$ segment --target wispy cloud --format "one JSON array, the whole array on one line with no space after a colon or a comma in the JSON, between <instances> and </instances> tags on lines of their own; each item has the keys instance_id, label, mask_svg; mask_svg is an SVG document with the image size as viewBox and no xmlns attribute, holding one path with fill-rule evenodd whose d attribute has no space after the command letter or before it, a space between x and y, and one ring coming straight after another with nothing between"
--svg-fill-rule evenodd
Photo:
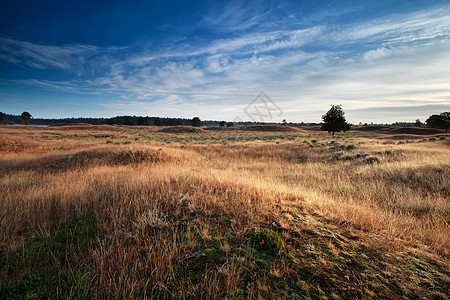
<instances>
[{"instance_id":1,"label":"wispy cloud","mask_svg":"<svg viewBox=\"0 0 450 300\"><path fill-rule=\"evenodd\" d=\"M232 32L246 30L256 26L260 26L272 22L273 17L272 15L281 5L280 1L237 1L236 0L223 2L218 8L216 3L211 10L204 15L202 20L199 25L213 30L219 32Z\"/></svg>"},{"instance_id":2,"label":"wispy cloud","mask_svg":"<svg viewBox=\"0 0 450 300\"><path fill-rule=\"evenodd\" d=\"M437 38L450 38L450 6L437 9L415 12L402 15L395 14L374 20L350 25L342 26L329 35L335 42L350 43L361 41L366 44L380 42L387 45L402 43L407 43Z\"/></svg>"},{"instance_id":3,"label":"wispy cloud","mask_svg":"<svg viewBox=\"0 0 450 300\"><path fill-rule=\"evenodd\" d=\"M0 38L0 59L4 60L13 64L26 66L37 69L49 69L53 68L62 70L80 75L87 69L91 71L103 64L107 64L105 54L109 54L116 51L121 48L116 47L102 48L97 46L76 44L59 46L31 43L31 42L15 40L10 38ZM100 56L101 56L93 65L93 61Z\"/></svg>"},{"instance_id":4,"label":"wispy cloud","mask_svg":"<svg viewBox=\"0 0 450 300\"><path fill-rule=\"evenodd\" d=\"M103 108L144 112L150 104L154 111L167 112L175 106L185 112L205 112L223 111L224 118L232 119L262 89L275 99L288 118L319 121L310 117L312 111L322 110L330 104L344 104L350 111L348 116L356 121L358 113L370 108L385 107L420 107L427 103L437 106L449 105L450 55L450 6L400 15L392 15L368 21L342 25L316 24L309 27L301 26L279 30L273 27L256 26L265 20L271 20L270 16L279 6L271 4L254 10L232 2L216 15L208 14L199 25L222 26L219 30L234 32L232 37L212 40L208 42L185 44L178 42L165 49L132 51L128 48L100 47L85 45L67 45L59 46L38 44L6 38L0 38L0 59L13 64L39 69L60 69L79 76L68 81L61 82L37 79L15 81L16 84L25 84L74 93L100 93L120 95L122 99L116 102L102 103ZM236 35L236 31L253 28L254 30ZM209 103L207 99L213 99L215 103ZM342 10L335 15L347 13Z\"/></svg>"}]
</instances>

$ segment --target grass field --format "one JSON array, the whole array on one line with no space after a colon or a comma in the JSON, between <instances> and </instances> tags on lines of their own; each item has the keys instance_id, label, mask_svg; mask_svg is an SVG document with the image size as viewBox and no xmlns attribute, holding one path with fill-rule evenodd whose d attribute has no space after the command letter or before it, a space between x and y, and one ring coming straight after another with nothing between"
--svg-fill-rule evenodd
<instances>
[{"instance_id":1,"label":"grass field","mask_svg":"<svg viewBox=\"0 0 450 300\"><path fill-rule=\"evenodd\" d=\"M0 126L0 298L161 298L376 299L445 299L449 296L450 278L450 134L434 131L406 129L356 130L332 136L320 131L282 127L208 128L198 129L186 127L172 128L80 125L53 127L25 126Z\"/></svg>"}]
</instances>

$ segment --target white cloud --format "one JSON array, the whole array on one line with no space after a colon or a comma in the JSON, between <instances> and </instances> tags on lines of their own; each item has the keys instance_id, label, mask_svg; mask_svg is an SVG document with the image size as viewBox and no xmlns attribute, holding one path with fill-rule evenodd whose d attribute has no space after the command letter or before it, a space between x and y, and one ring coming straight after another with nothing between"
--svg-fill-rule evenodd
<instances>
[{"instance_id":1,"label":"white cloud","mask_svg":"<svg viewBox=\"0 0 450 300\"><path fill-rule=\"evenodd\" d=\"M280 3L273 3L273 1L225 1L217 7L217 4L214 5L214 9L203 16L203 20L199 25L218 32L228 32L245 30L256 26L260 26L266 22L270 22L272 13L280 7Z\"/></svg>"},{"instance_id":2,"label":"white cloud","mask_svg":"<svg viewBox=\"0 0 450 300\"><path fill-rule=\"evenodd\" d=\"M446 6L441 8L427 11L420 11L402 15L392 15L377 19L360 23L342 26L336 29L331 28L332 32L330 38L339 43L352 43L357 41L361 41L365 43L376 42L381 42L384 44L389 44L406 43L429 39L440 38L448 38L450 35L450 6Z\"/></svg>"},{"instance_id":3,"label":"white cloud","mask_svg":"<svg viewBox=\"0 0 450 300\"><path fill-rule=\"evenodd\" d=\"M24 65L38 69L61 69L68 72L81 75L85 69L91 69L96 68L90 64L98 56L106 53L110 53L120 49L116 47L102 48L90 45L81 45L77 44L58 46L32 43L24 41L20 41L8 38L0 38L0 58L11 63L19 65ZM104 57L96 62L98 68L100 63L108 64Z\"/></svg>"},{"instance_id":4,"label":"white cloud","mask_svg":"<svg viewBox=\"0 0 450 300\"><path fill-rule=\"evenodd\" d=\"M127 55L123 49L78 45L51 46L0 38L0 58L14 64L25 65L35 68L56 68L83 75L70 81L24 80L15 83L36 85L50 89L70 92L118 94L124 98L119 102L102 104L102 107L114 110L148 114L169 113L189 115L198 114L203 118L234 119L242 110L260 91L264 91L275 100L285 113L287 118L294 121L320 121L321 112L332 104L341 104L350 111L348 115L350 121L359 122L358 113L379 107L403 107L417 115L415 108L428 104L438 106L449 105L450 59L450 17L448 6L440 9L386 17L359 23L339 26L317 26L306 28L286 30L276 30L242 35L232 38L215 40L203 45L182 45L183 52L175 49L181 45L176 44L170 49L161 49L153 54L147 50ZM231 29L240 19L249 19L243 26L252 26L260 21L244 14L238 15L226 24ZM221 18L228 16L239 8L231 7Z\"/></svg>"},{"instance_id":5,"label":"white cloud","mask_svg":"<svg viewBox=\"0 0 450 300\"><path fill-rule=\"evenodd\" d=\"M364 60L370 61L376 59L384 57L389 55L392 51L387 48L383 47L379 48L375 48L377 49L367 51L363 56Z\"/></svg>"}]
</instances>

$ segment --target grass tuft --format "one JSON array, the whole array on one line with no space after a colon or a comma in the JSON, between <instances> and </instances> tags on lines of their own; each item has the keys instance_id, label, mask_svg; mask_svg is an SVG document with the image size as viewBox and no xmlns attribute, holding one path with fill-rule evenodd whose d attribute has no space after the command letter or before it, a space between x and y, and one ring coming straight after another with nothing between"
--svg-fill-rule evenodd
<instances>
[{"instance_id":1,"label":"grass tuft","mask_svg":"<svg viewBox=\"0 0 450 300\"><path fill-rule=\"evenodd\" d=\"M376 163L380 163L380 159L376 157L372 156L368 157L364 160L368 163L371 164Z\"/></svg>"},{"instance_id":2,"label":"grass tuft","mask_svg":"<svg viewBox=\"0 0 450 300\"><path fill-rule=\"evenodd\" d=\"M283 239L279 233L273 230L266 228L256 231L253 235L253 240L257 249L261 250L273 255L276 255L281 253L285 247L285 243Z\"/></svg>"}]
</instances>

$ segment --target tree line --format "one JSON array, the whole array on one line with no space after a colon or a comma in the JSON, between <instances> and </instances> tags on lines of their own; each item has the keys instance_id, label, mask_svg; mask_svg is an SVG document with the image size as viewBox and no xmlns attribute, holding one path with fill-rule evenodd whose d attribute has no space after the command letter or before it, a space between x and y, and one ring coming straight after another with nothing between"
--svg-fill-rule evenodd
<instances>
[{"instance_id":1,"label":"tree line","mask_svg":"<svg viewBox=\"0 0 450 300\"><path fill-rule=\"evenodd\" d=\"M321 125L321 129L330 133L335 134L335 132L346 131L350 130L351 126L346 120L344 115L345 115L341 105L333 105L328 112L321 117L323 121ZM446 134L450 126L450 112L443 112L438 115L433 115L429 117L426 121L427 127L437 128L441 128L445 129ZM421 123L418 118L413 125L420 127Z\"/></svg>"},{"instance_id":2,"label":"tree line","mask_svg":"<svg viewBox=\"0 0 450 300\"><path fill-rule=\"evenodd\" d=\"M33 118L29 112L24 112L20 115L11 115L0 112L0 124L47 125L51 125L59 123L69 124L80 123L86 123L94 125L99 125L103 124L114 125L165 126L177 126L181 125L198 127L203 126L233 126L233 122L217 121L201 121L199 117L194 117L193 119L179 118L169 118L133 116L118 116L111 118L69 118L55 119ZM335 132L346 131L350 130L351 126L345 119L345 114L341 105L333 105L322 117L321 129L330 133L335 134ZM450 112L443 112L439 114L432 115L425 121L428 127L437 128L443 128L447 133L450 126ZM237 124L259 124L256 122L240 122ZM413 125L420 126L422 124L418 118ZM283 120L282 124L287 126L287 121Z\"/></svg>"},{"instance_id":3,"label":"tree line","mask_svg":"<svg viewBox=\"0 0 450 300\"><path fill-rule=\"evenodd\" d=\"M13 115L9 115L2 112L0 112L0 124L18 124L29 125L32 119L32 115L28 112L24 112L19 116Z\"/></svg>"},{"instance_id":4,"label":"tree line","mask_svg":"<svg viewBox=\"0 0 450 300\"><path fill-rule=\"evenodd\" d=\"M17 124L32 125L43 125L66 124L84 123L94 125L115 125L160 126L193 126L197 127L204 126L224 126L243 125L260 124L257 122L230 122L210 120L201 120L198 116L191 119L185 118L179 118L139 116L130 116L126 115L122 116L117 116L110 118L88 118L84 117L74 118L61 118L57 119L47 118L33 118L29 112L25 112L19 115L6 114L0 111L0 124L6 124L13 125Z\"/></svg>"},{"instance_id":5,"label":"tree line","mask_svg":"<svg viewBox=\"0 0 450 300\"><path fill-rule=\"evenodd\" d=\"M202 121L197 117L192 119L182 118L169 118L133 116L118 116L110 118L86 118L82 117L78 118L62 118L58 119L36 118L32 118L32 116L29 112L25 112L20 115L13 115L0 112L0 124L6 124L43 125L66 124L85 123L93 125L132 125L155 126L181 126L179 125L188 126L213 126L220 125L220 121Z\"/></svg>"}]
</instances>

